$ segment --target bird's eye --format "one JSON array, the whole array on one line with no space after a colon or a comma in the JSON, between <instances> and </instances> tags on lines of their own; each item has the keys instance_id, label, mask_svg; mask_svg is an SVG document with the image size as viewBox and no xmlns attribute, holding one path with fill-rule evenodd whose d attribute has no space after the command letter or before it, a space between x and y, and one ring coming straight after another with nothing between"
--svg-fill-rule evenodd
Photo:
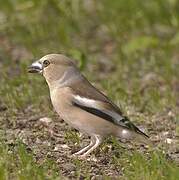
<instances>
[{"instance_id":1,"label":"bird's eye","mask_svg":"<svg viewBox=\"0 0 179 180\"><path fill-rule=\"evenodd\" d=\"M51 63L47 60L46 59L43 63L43 66L46 67Z\"/></svg>"}]
</instances>

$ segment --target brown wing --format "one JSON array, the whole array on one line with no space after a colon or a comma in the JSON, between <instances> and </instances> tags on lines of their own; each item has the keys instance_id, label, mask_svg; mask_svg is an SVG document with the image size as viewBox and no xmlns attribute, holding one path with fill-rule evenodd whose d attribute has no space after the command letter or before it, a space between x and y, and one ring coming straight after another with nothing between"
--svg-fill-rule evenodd
<instances>
[{"instance_id":1,"label":"brown wing","mask_svg":"<svg viewBox=\"0 0 179 180\"><path fill-rule=\"evenodd\" d=\"M108 108L112 108L114 111L118 113L122 116L122 113L118 106L113 103L110 99L96 88L85 78L83 80L78 83L73 84L71 87L76 93L77 94L83 95L82 96L87 98L92 99L99 101L104 102L106 103L106 107Z\"/></svg>"},{"instance_id":2,"label":"brown wing","mask_svg":"<svg viewBox=\"0 0 179 180\"><path fill-rule=\"evenodd\" d=\"M75 94L78 96L79 94L82 99L76 98L73 99L73 105L74 105L86 111L102 118L115 124L131 130L148 137L148 136L137 128L127 117L123 116L121 111L118 106L117 106L102 93L97 89L93 86L85 79L82 80L84 81L81 81L72 85L71 88ZM95 102L93 103L87 103L82 100L84 98L87 98L92 101L95 100Z\"/></svg>"}]
</instances>

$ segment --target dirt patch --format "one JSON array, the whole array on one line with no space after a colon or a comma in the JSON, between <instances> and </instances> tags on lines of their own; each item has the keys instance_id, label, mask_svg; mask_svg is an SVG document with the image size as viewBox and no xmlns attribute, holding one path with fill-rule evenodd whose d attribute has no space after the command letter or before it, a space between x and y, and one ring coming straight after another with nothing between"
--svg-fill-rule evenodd
<instances>
[{"instance_id":1,"label":"dirt patch","mask_svg":"<svg viewBox=\"0 0 179 180\"><path fill-rule=\"evenodd\" d=\"M121 147L121 149L113 147L109 140L108 144L103 145L99 148L91 155L90 159L82 161L71 157L71 154L79 149L89 143L89 139L85 136L80 138L80 143L78 143L78 140L66 136L69 133L75 133L75 131L71 131L68 125L65 124L58 116L54 116L51 120L51 118L44 117L34 109L31 107L28 112L25 113L19 112L14 115L14 117L8 115L7 110L1 111L1 126L5 133L4 138L6 139L6 143L10 146L15 146L18 139L20 139L26 146L27 150L33 153L37 163L41 164L48 158L53 160L57 163L59 170L62 174L62 175L67 177L72 178L78 177L79 171L81 178L86 177L87 174L90 174L90 177L99 177L103 175L107 175L114 178L123 175L123 168L119 163L114 163L114 159L113 157L117 158L121 156L124 150L124 147ZM173 120L173 116L171 111L159 116L153 117L153 121L145 125L149 128L151 138L159 145L162 146L168 144L167 157L179 163L179 151L178 147L176 143L178 138L175 133L176 125ZM126 146L125 150L129 150L129 154L133 152L133 146ZM146 148L138 147L138 151L143 152L148 150L144 149ZM164 126L170 123L170 125Z\"/></svg>"},{"instance_id":2,"label":"dirt patch","mask_svg":"<svg viewBox=\"0 0 179 180\"><path fill-rule=\"evenodd\" d=\"M66 139L65 132L71 131L67 125L61 120L57 117L53 117L53 122L48 126L44 125L41 121L41 117L30 114L24 114L20 113L16 115L16 120L12 122L9 118L4 116L1 122L5 122L2 126L5 131L5 135L6 143L11 146L15 146L18 139L20 139L26 146L28 151L32 152L36 159L37 163L41 163L48 158L52 159L57 162L60 172L65 176L72 178L76 177L79 170L86 173L87 168L92 176L97 175L102 175L104 174L112 176L117 176L121 175L121 169L113 164L110 159L111 153L102 154L96 151L96 156L92 155L92 160L82 161L71 157L72 152L79 150L83 146L90 142L87 137L83 137L80 145L71 141Z\"/></svg>"}]
</instances>

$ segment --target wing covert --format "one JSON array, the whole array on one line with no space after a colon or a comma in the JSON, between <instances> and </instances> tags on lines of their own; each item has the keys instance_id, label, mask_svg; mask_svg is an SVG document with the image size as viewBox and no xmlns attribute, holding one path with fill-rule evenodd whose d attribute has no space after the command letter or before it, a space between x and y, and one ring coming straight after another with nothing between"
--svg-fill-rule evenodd
<instances>
[{"instance_id":1,"label":"wing covert","mask_svg":"<svg viewBox=\"0 0 179 180\"><path fill-rule=\"evenodd\" d=\"M139 133L148 137L146 134L141 131L131 122L129 120L127 117L123 116L117 112L115 111L115 107L113 107L110 103L98 101L91 99L85 98L78 95L74 95L73 101L73 105L86 111L94 115L104 119L110 122L123 127Z\"/></svg>"}]
</instances>

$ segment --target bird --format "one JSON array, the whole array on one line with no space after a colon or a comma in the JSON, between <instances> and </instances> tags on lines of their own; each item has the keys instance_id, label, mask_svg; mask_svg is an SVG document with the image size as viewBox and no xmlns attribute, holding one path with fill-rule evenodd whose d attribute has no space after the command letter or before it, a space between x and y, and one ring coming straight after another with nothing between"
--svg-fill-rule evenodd
<instances>
[{"instance_id":1,"label":"bird","mask_svg":"<svg viewBox=\"0 0 179 180\"><path fill-rule=\"evenodd\" d=\"M105 95L90 83L85 76L81 73L79 69L72 59L62 54L48 54L31 64L28 68L28 73L38 73L43 75L48 85L50 94L51 101L54 108L58 115L68 124L75 129L82 133L87 134L90 138L90 143L85 147L72 155L82 158L89 156L107 137L112 136L129 141L137 140L142 143L146 144L151 142L148 135L147 135L131 122L127 116L124 116L122 112L118 106L114 103Z\"/></svg>"}]
</instances>

